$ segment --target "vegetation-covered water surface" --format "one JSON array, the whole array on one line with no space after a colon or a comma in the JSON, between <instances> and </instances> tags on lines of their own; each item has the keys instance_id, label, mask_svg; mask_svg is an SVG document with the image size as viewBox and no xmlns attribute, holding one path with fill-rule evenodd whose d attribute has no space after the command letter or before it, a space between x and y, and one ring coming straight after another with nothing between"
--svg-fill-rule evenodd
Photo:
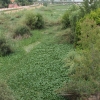
<instances>
[{"instance_id":1,"label":"vegetation-covered water surface","mask_svg":"<svg viewBox=\"0 0 100 100\"><path fill-rule=\"evenodd\" d=\"M99 69L100 61L99 63L100 55L99 51L100 49L99 43L100 39L100 8L99 1L95 1L93 5L91 0L90 5L92 6L88 6L88 2L84 1L82 5L74 5L76 4L68 5L47 5L46 7L42 7L38 9L34 9L25 10L17 12L9 13L5 12L1 12L0 19L0 100L64 100L63 96L67 96L67 99L72 100L83 99L81 100L89 99L90 95L98 96L100 84L99 76L100 76L99 72L100 68ZM71 92L71 98L67 95ZM89 11L87 13L87 6Z\"/></svg>"},{"instance_id":2,"label":"vegetation-covered water surface","mask_svg":"<svg viewBox=\"0 0 100 100\"><path fill-rule=\"evenodd\" d=\"M4 18L3 25L0 26L1 28L1 34L5 39L6 37L7 42L12 48L14 52L12 54L5 56L0 57L0 77L1 81L2 81L9 86L9 90L10 88L13 92L13 95L19 100L57 100L62 98L57 95L56 89L57 91L57 89L64 84L67 79L66 75L67 71L64 67L64 58L66 57L67 53L73 49L72 45L69 44L64 41L66 43L61 43L59 42L60 40L59 36L66 33L64 29L63 31L59 25L59 20L61 16L59 13L60 11L59 7L54 6L46 8L44 7L40 9L36 9L35 13L37 12L42 14L44 18L44 24L46 24L43 29L38 29L30 30L30 28L29 27L30 33L32 35L23 36L19 36L21 35L16 36L14 34L18 32L19 33L23 34L28 31L24 30L24 26L22 29L17 27L22 26L24 25L22 24L27 22L22 21L26 18L21 13L25 14L26 12L27 11L22 12L14 13L16 14L11 13L11 15L8 15L4 14L0 17ZM63 7L64 9L62 13L63 15L63 13L67 7L65 6L61 6L61 8ZM7 30L3 30L7 27L8 27ZM26 30L26 28L25 24L24 24L25 28Z\"/></svg>"}]
</instances>

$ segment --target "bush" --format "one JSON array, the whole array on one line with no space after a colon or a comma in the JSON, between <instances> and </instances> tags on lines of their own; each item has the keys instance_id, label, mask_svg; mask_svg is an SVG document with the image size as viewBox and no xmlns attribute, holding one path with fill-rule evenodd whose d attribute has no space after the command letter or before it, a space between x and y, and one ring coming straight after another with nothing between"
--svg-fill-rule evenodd
<instances>
[{"instance_id":1,"label":"bush","mask_svg":"<svg viewBox=\"0 0 100 100\"><path fill-rule=\"evenodd\" d=\"M90 15L89 13L89 18L95 20L97 25L100 25L100 8L95 11L91 11Z\"/></svg>"},{"instance_id":2,"label":"bush","mask_svg":"<svg viewBox=\"0 0 100 100\"><path fill-rule=\"evenodd\" d=\"M65 33L67 33L66 36L67 43L73 44L74 42L74 36L71 30L70 29Z\"/></svg>"},{"instance_id":3,"label":"bush","mask_svg":"<svg viewBox=\"0 0 100 100\"><path fill-rule=\"evenodd\" d=\"M70 14L67 10L62 17L61 24L62 22L62 28L66 29L66 28L70 26L70 22L69 17Z\"/></svg>"},{"instance_id":4,"label":"bush","mask_svg":"<svg viewBox=\"0 0 100 100\"><path fill-rule=\"evenodd\" d=\"M87 0L82 0L84 1L82 6L80 6L82 12L84 12L84 15L89 13L93 10L94 10L100 7L100 0L89 0L91 1Z\"/></svg>"},{"instance_id":5,"label":"bush","mask_svg":"<svg viewBox=\"0 0 100 100\"><path fill-rule=\"evenodd\" d=\"M15 99L12 92L9 90L7 84L3 82L0 82L0 100L15 100Z\"/></svg>"},{"instance_id":6,"label":"bush","mask_svg":"<svg viewBox=\"0 0 100 100\"><path fill-rule=\"evenodd\" d=\"M40 29L44 27L44 23L43 18L41 14L36 14L37 20L35 24L35 28Z\"/></svg>"},{"instance_id":7,"label":"bush","mask_svg":"<svg viewBox=\"0 0 100 100\"><path fill-rule=\"evenodd\" d=\"M81 15L79 7L75 6L77 5L73 5L68 9L70 10L66 11L62 17L62 20L61 21L64 29L70 26L71 26L72 30L72 32L75 28L74 29L77 19L78 21L81 17Z\"/></svg>"},{"instance_id":8,"label":"bush","mask_svg":"<svg viewBox=\"0 0 100 100\"><path fill-rule=\"evenodd\" d=\"M69 79L65 85L59 90L59 93L63 95L65 94L68 95L66 94L71 94L80 98L83 100L82 98L84 97L86 98L90 97L90 95L94 94L94 95L100 92L100 83L99 85L100 79L99 81L100 73L99 74L100 67L99 69L100 64L99 59L98 61L95 57L94 59L95 59L93 63L92 60L93 62L93 58L91 58L91 53L90 53L86 51L82 51L78 52L74 51L69 54L68 55L66 61L66 67L68 71L67 76ZM98 64L99 65L95 64L97 65L93 65L97 62ZM98 57L100 60L100 55ZM98 51L97 54L98 56ZM78 99L73 99L76 100Z\"/></svg>"},{"instance_id":9,"label":"bush","mask_svg":"<svg viewBox=\"0 0 100 100\"><path fill-rule=\"evenodd\" d=\"M95 95L99 93L100 93L100 78L99 80L100 74L100 45L99 47L100 39L100 30L98 26L97 26L95 21L88 18L87 18L80 24L81 30L81 34L79 35L79 39L81 39L77 42L82 45L81 46L82 49L75 51L69 53L66 60L66 68L68 71L67 75L69 79L64 87L62 88L61 93L65 93L66 94L71 93L79 95L80 98L84 97L84 96L88 98L89 96L94 95L96 97L99 95ZM98 99L99 100L100 98Z\"/></svg>"},{"instance_id":10,"label":"bush","mask_svg":"<svg viewBox=\"0 0 100 100\"><path fill-rule=\"evenodd\" d=\"M100 25L100 8L94 11L91 11L91 13L86 15L81 19L77 22L75 30L75 44L77 47L78 43L79 40L81 39L79 38L81 34L81 28L83 27L79 26L85 21L83 20L86 20L87 18L95 21L93 22L96 22L96 25ZM87 31L89 31L88 29ZM92 28L91 29L92 31Z\"/></svg>"},{"instance_id":11,"label":"bush","mask_svg":"<svg viewBox=\"0 0 100 100\"><path fill-rule=\"evenodd\" d=\"M70 35L70 38L69 38L72 42L70 43L74 43L75 41L76 36L74 35L76 35L75 32L77 21L79 21L81 19L82 15L81 10L78 8L80 7L78 7L74 5L68 10L70 11L68 11L63 15L62 20L63 28L65 29L69 27L70 25L72 33L68 35Z\"/></svg>"},{"instance_id":12,"label":"bush","mask_svg":"<svg viewBox=\"0 0 100 100\"><path fill-rule=\"evenodd\" d=\"M70 16L69 17L71 28L72 32L75 33L75 29L77 21L79 21L79 20L82 16L80 10L79 9L77 10L72 12Z\"/></svg>"},{"instance_id":13,"label":"bush","mask_svg":"<svg viewBox=\"0 0 100 100\"><path fill-rule=\"evenodd\" d=\"M30 29L25 25L19 25L19 27L18 25L14 31L15 35L14 33L14 38L18 36L22 36L26 34L28 35L32 34L30 33Z\"/></svg>"},{"instance_id":14,"label":"bush","mask_svg":"<svg viewBox=\"0 0 100 100\"><path fill-rule=\"evenodd\" d=\"M6 43L5 39L0 39L0 56L4 56L8 55L13 52L12 48Z\"/></svg>"},{"instance_id":15,"label":"bush","mask_svg":"<svg viewBox=\"0 0 100 100\"><path fill-rule=\"evenodd\" d=\"M44 22L43 18L41 14L36 14L32 12L28 12L26 15L25 20L25 24L31 28L32 29L40 29L44 27Z\"/></svg>"},{"instance_id":16,"label":"bush","mask_svg":"<svg viewBox=\"0 0 100 100\"><path fill-rule=\"evenodd\" d=\"M48 3L47 2L43 2L43 6L46 6L47 8Z\"/></svg>"},{"instance_id":17,"label":"bush","mask_svg":"<svg viewBox=\"0 0 100 100\"><path fill-rule=\"evenodd\" d=\"M37 21L37 19L36 15L32 12L27 12L25 18L25 24L31 28L31 29L35 29L35 25Z\"/></svg>"}]
</instances>

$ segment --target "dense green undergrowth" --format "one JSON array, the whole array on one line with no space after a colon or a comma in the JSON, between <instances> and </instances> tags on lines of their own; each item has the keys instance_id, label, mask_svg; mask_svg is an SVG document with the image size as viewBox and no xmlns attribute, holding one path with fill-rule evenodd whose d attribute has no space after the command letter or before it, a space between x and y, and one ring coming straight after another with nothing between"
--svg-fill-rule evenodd
<instances>
[{"instance_id":1,"label":"dense green undergrowth","mask_svg":"<svg viewBox=\"0 0 100 100\"><path fill-rule=\"evenodd\" d=\"M60 99L56 94L56 89L60 87L67 79L66 74L67 72L63 66L64 66L64 64L63 60L67 54L72 48L70 45L66 44L61 44L53 43L51 39L53 39L53 35L55 34L48 34L43 37L44 39L45 40L41 40L40 43L29 52L27 53L24 49L24 45L22 48L24 53L21 53L21 51L4 58L0 58L0 65L1 63L0 72L0 76L2 79L6 79L9 85L14 92L19 97L18 100L28 100L32 99L39 100L60 100ZM34 41L33 44L34 46ZM40 34L42 34L41 32Z\"/></svg>"},{"instance_id":2,"label":"dense green undergrowth","mask_svg":"<svg viewBox=\"0 0 100 100\"><path fill-rule=\"evenodd\" d=\"M99 28L100 18L99 14L100 10L91 11L91 13L87 15L82 10L86 11L82 4L83 9L75 5L70 7L65 5L54 5L43 7L42 8L29 11L24 10L16 13L7 14L3 13L0 17L0 35L5 38L14 50L14 54L13 52L10 56L0 57L0 80L4 80L7 84L9 89L13 92L14 97L15 95L16 100L61 100L65 99L58 95L59 92L61 96L69 93L73 93L73 96L79 95L79 100L83 98L85 93L86 99L92 94L99 93L99 68L99 58L100 60L99 51L99 32L100 34ZM76 42L80 44L76 45L75 51L72 44L75 44ZM85 17L82 19L83 15Z\"/></svg>"},{"instance_id":3,"label":"dense green undergrowth","mask_svg":"<svg viewBox=\"0 0 100 100\"><path fill-rule=\"evenodd\" d=\"M57 96L56 90L64 84L68 79L68 77L66 77L67 70L65 70L64 64L64 60L68 52L69 52L73 49L72 45L69 44L65 41L59 42L61 38L58 36L61 36L61 33L64 34L68 31L62 30L60 25L59 24L59 19L62 16L58 13L62 11L61 15L67 8L65 7L67 6L60 6L63 7L62 10L57 6L50 8L52 7L37 9L35 10L42 14L45 20L45 25L44 29L38 30L31 30L31 34L33 35L27 38L20 38L13 39L13 34L15 27L16 29L16 24L14 23L19 23L23 22L22 15L19 11L17 14L11 14L12 16L4 14L8 20L4 21L3 24L1 22L0 29L0 35L6 38L14 49L15 52L8 56L2 57L0 57L0 80L5 80L10 90L13 91L13 95L15 96L16 100L64 100L58 94ZM24 15L25 11L23 11ZM47 9L46 11L44 10Z\"/></svg>"}]
</instances>

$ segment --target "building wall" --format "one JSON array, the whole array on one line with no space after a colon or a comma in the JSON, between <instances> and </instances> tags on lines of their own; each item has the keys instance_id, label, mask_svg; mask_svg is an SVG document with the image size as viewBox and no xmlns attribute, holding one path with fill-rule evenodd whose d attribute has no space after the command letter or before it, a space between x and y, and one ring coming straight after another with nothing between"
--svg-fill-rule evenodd
<instances>
[{"instance_id":1,"label":"building wall","mask_svg":"<svg viewBox=\"0 0 100 100\"><path fill-rule=\"evenodd\" d=\"M8 8L17 8L19 6L16 4L9 4Z\"/></svg>"}]
</instances>

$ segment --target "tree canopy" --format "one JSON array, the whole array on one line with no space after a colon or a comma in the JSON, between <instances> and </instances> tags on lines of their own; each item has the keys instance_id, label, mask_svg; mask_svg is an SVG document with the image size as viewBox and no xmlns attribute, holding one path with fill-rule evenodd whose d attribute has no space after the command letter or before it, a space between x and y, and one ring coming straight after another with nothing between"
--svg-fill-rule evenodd
<instances>
[{"instance_id":1,"label":"tree canopy","mask_svg":"<svg viewBox=\"0 0 100 100\"><path fill-rule=\"evenodd\" d=\"M10 0L0 0L0 8L7 7L8 7L8 5L10 2Z\"/></svg>"},{"instance_id":2,"label":"tree canopy","mask_svg":"<svg viewBox=\"0 0 100 100\"><path fill-rule=\"evenodd\" d=\"M33 1L35 0L15 0L18 4L24 6L24 5L28 5L33 4Z\"/></svg>"}]
</instances>

